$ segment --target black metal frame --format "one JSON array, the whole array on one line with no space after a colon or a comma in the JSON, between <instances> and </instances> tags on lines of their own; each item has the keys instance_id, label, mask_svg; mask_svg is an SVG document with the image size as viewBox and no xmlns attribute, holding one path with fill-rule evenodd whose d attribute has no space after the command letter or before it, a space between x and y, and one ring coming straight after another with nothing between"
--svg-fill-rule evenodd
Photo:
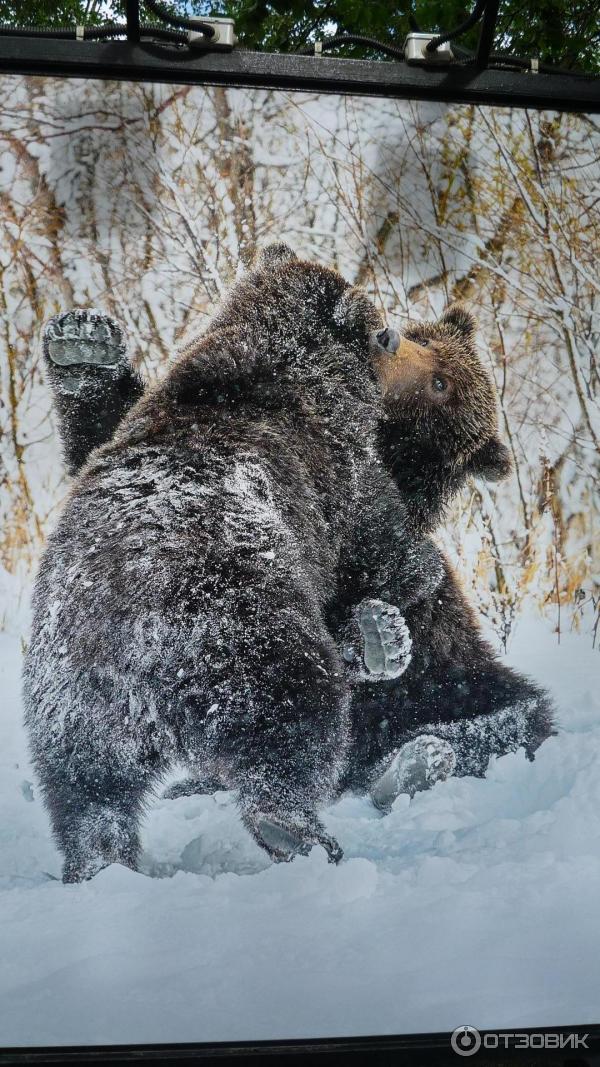
<instances>
[{"instance_id":1,"label":"black metal frame","mask_svg":"<svg viewBox=\"0 0 600 1067\"><path fill-rule=\"evenodd\" d=\"M126 11L127 39L130 44L134 44L140 41L140 21L139 0L126 0Z\"/></svg>"},{"instance_id":2,"label":"black metal frame","mask_svg":"<svg viewBox=\"0 0 600 1067\"><path fill-rule=\"evenodd\" d=\"M138 6L136 0L129 0L130 19L128 40L98 42L0 36L0 74L11 72L33 75L244 86L345 94L358 94L457 103L542 108L593 113L600 112L600 78L584 78L558 74L518 72L482 68L486 50L491 44L493 33L487 26L483 39L481 55L474 64L438 69L411 65L394 61L370 61L250 52L239 49L229 53L193 52L135 41L139 28L134 16Z\"/></svg>"},{"instance_id":3,"label":"black metal frame","mask_svg":"<svg viewBox=\"0 0 600 1067\"><path fill-rule=\"evenodd\" d=\"M483 15L476 55L476 63L479 69L483 69L487 66L492 49L496 30L497 20L500 0L488 0Z\"/></svg>"},{"instance_id":4,"label":"black metal frame","mask_svg":"<svg viewBox=\"0 0 600 1067\"><path fill-rule=\"evenodd\" d=\"M501 1067L511 1062L524 1067L597 1067L600 1063L600 1027L581 1027L520 1028L517 1036L550 1032L568 1037L572 1033L587 1037L586 1050L567 1048L562 1050L526 1051L499 1039L495 1050L485 1049L485 1039L488 1034L502 1034L506 1037L506 1031L480 1031L484 1044L471 1060L463 1061L451 1048L449 1033L294 1041L267 1041L240 1043L73 1047L6 1049L0 1052L0 1062L8 1067L35 1067L48 1064L73 1065L86 1063L130 1066L136 1063L156 1062L177 1065L194 1060L206 1067L238 1067L241 1063L253 1067L263 1061L271 1067L299 1063L316 1067L339 1065L345 1067L456 1067L463 1062L470 1062L476 1067Z\"/></svg>"},{"instance_id":5,"label":"black metal frame","mask_svg":"<svg viewBox=\"0 0 600 1067\"><path fill-rule=\"evenodd\" d=\"M268 54L238 50L228 53L176 48L140 41L140 0L126 0L126 39L96 42L22 36L0 37L0 72L76 77L227 85L380 96L444 102L542 108L593 113L600 112L600 78L554 73L490 69L488 65L497 28L499 0L487 0L481 20L479 39L473 62L444 68L413 66L401 61L379 62L287 54Z\"/></svg>"}]
</instances>

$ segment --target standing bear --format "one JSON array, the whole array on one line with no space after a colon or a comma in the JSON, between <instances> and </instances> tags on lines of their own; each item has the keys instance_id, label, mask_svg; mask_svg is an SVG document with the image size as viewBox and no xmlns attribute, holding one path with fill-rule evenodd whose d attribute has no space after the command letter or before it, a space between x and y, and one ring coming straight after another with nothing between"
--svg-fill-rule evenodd
<instances>
[{"instance_id":1,"label":"standing bear","mask_svg":"<svg viewBox=\"0 0 600 1067\"><path fill-rule=\"evenodd\" d=\"M426 539L413 546L402 499L382 463L376 441L382 385L400 338L388 331L368 299L331 270L298 260L285 246L276 246L234 287L204 336L185 348L164 379L135 403L106 444L92 452L80 471L43 557L34 590L32 632L24 673L26 719L34 759L64 863L65 881L85 879L113 861L135 867L139 850L138 823L148 791L172 763L184 763L192 772L236 790L243 820L255 838L275 859L287 859L319 842L336 861L342 851L320 824L316 810L337 792L350 740L350 687L345 666L326 622L331 603L340 595L340 560L361 558L360 574L343 602L358 601L383 582L390 603L403 611L437 585L442 574L438 551ZM115 365L114 379L121 390L120 340L108 321L86 316L74 345L72 318L57 324L48 346L70 392L74 366L97 341L100 365ZM382 643L392 643L385 622Z\"/></svg>"}]
</instances>

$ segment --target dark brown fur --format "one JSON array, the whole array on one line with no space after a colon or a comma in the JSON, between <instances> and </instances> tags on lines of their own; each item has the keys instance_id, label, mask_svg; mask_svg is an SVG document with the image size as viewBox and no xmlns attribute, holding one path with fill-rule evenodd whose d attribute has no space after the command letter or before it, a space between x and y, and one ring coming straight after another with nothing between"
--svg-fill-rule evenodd
<instances>
[{"instance_id":1,"label":"dark brown fur","mask_svg":"<svg viewBox=\"0 0 600 1067\"><path fill-rule=\"evenodd\" d=\"M483 774L490 757L524 745L530 755L552 729L549 699L535 685L506 667L483 639L479 624L447 560L443 560L443 577L438 590L421 600L408 594L409 561L405 544L401 566L402 588L387 580L376 588L364 586L364 576L379 557L388 576L391 546L376 530L376 510L346 565L345 580L330 607L330 628L340 635L358 592L402 601L413 640L413 659L407 672L398 680L357 686L350 711L353 737L342 785L363 790L399 746L421 732L447 737L455 747L458 774ZM380 358L378 370L387 390L386 415L379 426L379 449L401 492L412 545L414 589L423 592L423 546L443 518L447 503L471 475L488 479L506 478L511 468L508 451L498 438L494 389L475 348L475 322L465 310L455 306L438 322L410 326L395 359ZM244 409L268 412L269 406L280 402L280 362L277 347L266 353L259 345L240 367L238 350L229 343L232 322L240 315L247 321L256 318L251 288L235 290L235 305L225 305L208 338L191 343L165 385L151 391L124 428L130 441L150 435L157 441L187 427L189 408L201 400L198 390L198 360L204 389L216 383L222 413L235 409L237 399L244 396ZM95 443L84 393L77 404L69 404L70 433L82 462ZM305 399L291 391L287 398L290 432L312 389L309 377ZM208 774L179 787L179 791L212 791L222 779ZM289 302L289 294L281 287L268 306L276 317ZM322 489L333 514L340 506L334 483ZM105 376L106 405L111 408L112 378ZM433 377L446 378L447 388L440 393L433 386ZM197 448L210 445L211 429ZM211 338L218 326L218 345ZM318 456L313 475L318 479Z\"/></svg>"},{"instance_id":2,"label":"dark brown fur","mask_svg":"<svg viewBox=\"0 0 600 1067\"><path fill-rule=\"evenodd\" d=\"M203 338L191 344L159 382L129 411L108 443L92 452L78 474L40 566L35 588L32 634L25 665L24 694L31 748L57 840L65 856L64 880L82 880L113 861L135 867L139 851L138 825L145 798L160 775L176 762L236 790L243 821L259 843L276 859L287 859L319 842L336 861L342 852L318 821L318 808L336 793L347 755L351 689L341 656L326 622L328 606L338 596L341 558L360 560L360 578L346 594L359 600L383 580L393 602L405 610L440 577L438 553L429 545L405 540L405 508L377 452L376 433L382 398L372 359L383 324L372 304L334 271L298 261L288 248L269 249L253 271L238 282Z\"/></svg>"}]
</instances>

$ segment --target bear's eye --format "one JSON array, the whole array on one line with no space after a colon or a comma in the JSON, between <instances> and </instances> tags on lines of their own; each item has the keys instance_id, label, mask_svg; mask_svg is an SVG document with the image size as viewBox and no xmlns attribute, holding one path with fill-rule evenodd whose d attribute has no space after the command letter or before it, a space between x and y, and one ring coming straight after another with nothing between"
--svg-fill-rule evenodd
<instances>
[{"instance_id":1,"label":"bear's eye","mask_svg":"<svg viewBox=\"0 0 600 1067\"><path fill-rule=\"evenodd\" d=\"M432 378L432 386L435 391L439 393L442 393L446 391L448 387L448 383L446 379L441 376L437 375Z\"/></svg>"},{"instance_id":2,"label":"bear's eye","mask_svg":"<svg viewBox=\"0 0 600 1067\"><path fill-rule=\"evenodd\" d=\"M429 338L423 338L418 341L419 346L425 348L429 346L430 342Z\"/></svg>"}]
</instances>

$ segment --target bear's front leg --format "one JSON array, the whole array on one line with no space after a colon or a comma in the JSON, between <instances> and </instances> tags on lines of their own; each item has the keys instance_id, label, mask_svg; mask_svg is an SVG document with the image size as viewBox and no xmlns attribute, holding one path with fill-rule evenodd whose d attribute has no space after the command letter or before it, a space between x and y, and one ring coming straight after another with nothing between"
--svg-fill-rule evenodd
<instances>
[{"instance_id":1,"label":"bear's front leg","mask_svg":"<svg viewBox=\"0 0 600 1067\"><path fill-rule=\"evenodd\" d=\"M66 464L70 474L75 474L85 462L91 451L107 442L131 407L143 395L144 383L130 363L123 329L116 321L98 311L89 309L76 309L56 315L46 323L42 340L43 353L58 420Z\"/></svg>"}]
</instances>

